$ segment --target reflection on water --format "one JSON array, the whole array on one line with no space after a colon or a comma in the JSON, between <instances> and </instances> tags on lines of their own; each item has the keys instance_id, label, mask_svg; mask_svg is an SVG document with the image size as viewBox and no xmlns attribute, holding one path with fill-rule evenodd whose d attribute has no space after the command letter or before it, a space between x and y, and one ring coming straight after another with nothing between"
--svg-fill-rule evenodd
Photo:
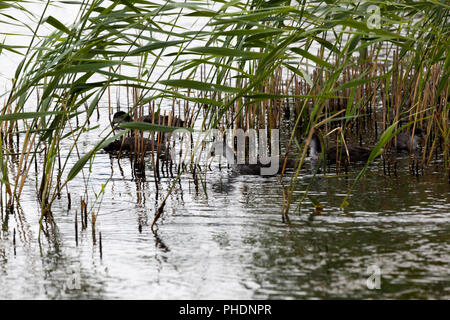
<instances>
[{"instance_id":1,"label":"reflection on water","mask_svg":"<svg viewBox=\"0 0 450 320\"><path fill-rule=\"evenodd\" d=\"M440 168L433 168L417 178L408 174L408 158L400 160L400 171L397 177L383 175L381 161L375 163L370 173L358 184L349 200L350 206L343 211L338 208L353 182L354 176L337 178L332 175L313 177L306 168L295 186L289 224L283 223L281 217L283 198L282 185L288 188L292 173L285 176L280 183L280 177L238 176L223 168L214 167L206 175L206 194L201 187L197 190L191 174L184 174L169 199L155 235L149 229L156 211L174 180L170 177L163 178L156 189L150 160L147 164L146 181L133 176L129 159L110 159L107 154L98 154L88 188L97 191L108 176L112 179L106 186L102 205L95 207L99 214L96 230L102 232L104 258L100 259L98 240L93 245L91 227L79 232L78 247L75 242L74 214L81 209L74 203L69 211L63 198L55 207L56 226L47 225L48 237L42 235L41 246L37 241L39 215L34 200L23 201L21 208L8 217L7 230L1 233L0 248L0 298L101 298L200 299L231 298L235 299L298 298L450 298L449 268L450 258L450 218L449 185ZM374 265L381 269L381 290L369 290L366 285L368 267ZM307 199L299 208L295 208L310 183L310 192L324 207L322 214L314 214L313 206ZM70 188L73 200L84 192L84 186L80 183ZM15 255L13 241L14 228L16 232Z\"/></svg>"}]
</instances>

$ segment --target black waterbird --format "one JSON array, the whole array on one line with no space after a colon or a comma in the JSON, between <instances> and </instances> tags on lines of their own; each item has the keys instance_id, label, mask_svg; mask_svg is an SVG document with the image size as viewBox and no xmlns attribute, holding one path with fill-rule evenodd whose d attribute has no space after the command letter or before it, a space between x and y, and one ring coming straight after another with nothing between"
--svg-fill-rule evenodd
<instances>
[{"instance_id":1,"label":"black waterbird","mask_svg":"<svg viewBox=\"0 0 450 320\"><path fill-rule=\"evenodd\" d=\"M222 148L221 156L225 157L228 163L231 167L234 172L241 175L274 175L279 174L283 171L283 167L289 169L296 168L297 161L294 159L284 157L276 156L267 157L264 162L258 155L255 163L240 163L236 154L233 149L224 142L216 142L214 145L216 149ZM210 156L215 156L215 150L211 149Z\"/></svg>"},{"instance_id":2,"label":"black waterbird","mask_svg":"<svg viewBox=\"0 0 450 320\"><path fill-rule=\"evenodd\" d=\"M373 149L372 148L357 146L347 144L344 146L343 144L338 147L336 145L328 147L324 151L325 156L327 162L331 163L335 163L337 160L346 162L346 163L362 161L367 161ZM309 146L310 150L310 156L312 161L317 161L322 153L323 148L319 136L314 132L311 139Z\"/></svg>"},{"instance_id":3,"label":"black waterbird","mask_svg":"<svg viewBox=\"0 0 450 320\"><path fill-rule=\"evenodd\" d=\"M416 128L414 131L414 135L409 134L404 132L400 132L396 137L396 147L397 151L416 151L420 148L420 144L423 143L424 137L424 133L420 128Z\"/></svg>"}]
</instances>

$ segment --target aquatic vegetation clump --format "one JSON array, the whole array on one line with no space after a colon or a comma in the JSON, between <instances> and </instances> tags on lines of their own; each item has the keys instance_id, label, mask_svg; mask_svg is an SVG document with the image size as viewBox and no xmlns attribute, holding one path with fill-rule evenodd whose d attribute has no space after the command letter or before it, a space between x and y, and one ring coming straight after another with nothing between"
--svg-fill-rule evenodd
<instances>
[{"instance_id":1,"label":"aquatic vegetation clump","mask_svg":"<svg viewBox=\"0 0 450 320\"><path fill-rule=\"evenodd\" d=\"M99 118L112 117L116 111L125 110L137 120L143 116L179 118L185 127L198 130L219 129L264 129L269 137L272 129L283 129L290 122L288 143L283 153L295 155L297 168L286 191L283 217L288 216L295 184L305 160L313 134L319 132L323 140L345 149L348 139L373 147L354 183L360 180L373 160L382 154L388 168L396 165L390 152L396 149L398 133L406 133L413 139L416 132L422 132L422 153L411 153L415 169L428 167L434 160L442 162L450 181L449 84L449 7L444 1L426 2L395 2L383 3L376 1L353 2L323 1L272 1L185 3L169 1L74 1L70 3L80 11L71 26L46 13L48 1L36 23L29 46L21 51L23 59L17 69L10 89L4 96L1 115L1 209L12 210L19 203L26 181L33 170L42 223L52 218L52 204L66 194L70 200L69 186L80 174L87 182L96 154L116 141L126 141L138 167L143 165L148 148L152 149L152 164L155 176L159 176L162 139L169 145L176 142L169 138L177 124L169 121L163 123L139 121L118 124L124 131L114 133L114 126L98 128ZM96 129L100 137L89 151L83 150L79 143ZM177 168L177 176L188 170L196 176L199 169L192 165ZM0 10L22 10L17 3L5 1ZM199 19L190 29L180 24L180 18ZM49 36L43 36L40 32L43 25L55 28ZM13 53L22 50L3 43L0 48ZM127 97L126 110L118 98L115 105L113 95ZM172 187L162 205L158 208L154 223L161 213Z\"/></svg>"}]
</instances>

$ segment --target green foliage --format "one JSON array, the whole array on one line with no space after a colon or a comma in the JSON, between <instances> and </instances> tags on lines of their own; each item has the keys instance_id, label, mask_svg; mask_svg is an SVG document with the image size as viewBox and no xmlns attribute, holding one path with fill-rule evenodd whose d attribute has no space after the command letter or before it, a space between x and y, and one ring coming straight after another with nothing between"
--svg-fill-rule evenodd
<instances>
[{"instance_id":1,"label":"green foliage","mask_svg":"<svg viewBox=\"0 0 450 320\"><path fill-rule=\"evenodd\" d=\"M342 78L345 68L354 65L356 56L362 64L365 50L370 46L378 50L384 46L399 48L399 58L408 59L410 69L423 70L423 77L415 84L423 91L435 65L443 66L438 81L438 94L448 89L449 64L449 5L444 1L422 2L405 1L384 3L377 1L356 2L318 1L299 1L296 6L289 1L199 1L182 3L170 1L60 1L80 11L75 22L69 26L45 12L37 18L32 40L27 48L10 45L7 41L0 44L0 57L6 51L23 55L23 60L17 67L13 86L8 94L0 117L0 121L20 121L26 126L28 138L39 133L35 149L49 146L45 173L54 173L60 139L74 139L74 145L65 156L61 170L67 172L63 186L76 176L103 145L111 139L112 132L104 135L94 149L83 155L75 154L77 141L85 133L101 99L110 88L139 89L139 95L131 109L154 100L158 106L173 99L197 103L206 109L205 127L215 127L230 109L238 104L242 114L245 106L281 98L315 99L311 113L302 112L301 117L308 117L309 125L301 128L305 137L324 115L324 101L339 91L348 89L352 92L344 117L348 122L358 116L358 109L364 102L354 100L355 90L368 83L389 83L395 65L382 76L374 76L364 73L337 86L337 81ZM279 94L262 90L273 78L278 67L284 67L305 80L312 89L311 94L301 96L290 92ZM391 125L381 137L366 166L356 178L355 183L360 180L371 162L394 135L396 122ZM11 24L15 19L5 10L20 10L29 14L19 1L1 1L0 6L0 17ZM381 29L370 29L367 24L369 17L367 9L370 4L379 6L381 15ZM172 131L169 127L136 123L122 124L123 128L157 131ZM305 66L315 68L326 75L324 83L319 86L306 71ZM201 18L190 30L180 23L180 17ZM49 36L41 37L39 31L42 24L55 28ZM30 106L30 98L37 90L41 93L37 106ZM76 116L83 116L78 129L71 126ZM75 165L68 169L69 157L80 157ZM50 206L59 190L60 186L54 190L48 205ZM448 127L442 130L443 138L448 140ZM163 64L163 70L154 71ZM4 171L2 181L7 181Z\"/></svg>"}]
</instances>

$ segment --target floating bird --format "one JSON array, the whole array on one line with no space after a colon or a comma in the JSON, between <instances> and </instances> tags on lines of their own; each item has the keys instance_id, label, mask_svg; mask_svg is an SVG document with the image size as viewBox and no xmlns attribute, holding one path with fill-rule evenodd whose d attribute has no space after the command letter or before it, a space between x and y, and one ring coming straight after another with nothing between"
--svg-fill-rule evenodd
<instances>
[{"instance_id":1,"label":"floating bird","mask_svg":"<svg viewBox=\"0 0 450 320\"><path fill-rule=\"evenodd\" d=\"M109 153L128 152L148 152L152 150L152 145L154 150L160 150L160 153L165 152L168 138L168 134L164 132L162 142L158 144L155 140L154 144L151 139L143 138L139 138L134 135L125 138L117 139L102 149ZM184 121L177 117L172 117L159 115L153 114L155 115L148 115L137 118L137 121L167 126L171 126L184 127ZM126 122L132 122L133 120L129 114L122 111L118 111L113 116L112 122L114 129L118 129L118 124Z\"/></svg>"},{"instance_id":2,"label":"floating bird","mask_svg":"<svg viewBox=\"0 0 450 320\"><path fill-rule=\"evenodd\" d=\"M237 155L235 153L233 149L223 142L215 142L215 149L220 149L222 144L222 156L226 158L228 163L231 167L234 172L241 175L273 175L278 174L282 172L285 161L285 157L275 156L267 157L267 163L262 163L260 157L257 157L257 163L252 164L250 163L238 163ZM287 158L285 168L295 168L297 161L293 159ZM211 149L210 156L214 157L215 153L213 149Z\"/></svg>"},{"instance_id":3,"label":"floating bird","mask_svg":"<svg viewBox=\"0 0 450 320\"><path fill-rule=\"evenodd\" d=\"M151 139L141 137L131 136L120 138L112 142L103 148L103 150L109 153L115 154L116 153L145 153L150 152L153 150L158 151L158 143L156 142L152 143ZM166 151L165 144L160 144L159 149L160 154Z\"/></svg>"},{"instance_id":4,"label":"floating bird","mask_svg":"<svg viewBox=\"0 0 450 320\"><path fill-rule=\"evenodd\" d=\"M136 121L140 122L144 122L161 125L165 126L169 126L184 127L184 121L179 118L175 116L170 118L170 116L166 115L165 116L161 115L157 116L156 114L150 114L137 118ZM133 120L129 114L122 111L118 111L113 115L113 119L112 121L113 125L117 125L122 122L132 122ZM170 124L169 122L170 119Z\"/></svg>"},{"instance_id":5,"label":"floating bird","mask_svg":"<svg viewBox=\"0 0 450 320\"><path fill-rule=\"evenodd\" d=\"M415 151L419 149L420 148L420 144L423 142L424 138L424 133L420 128L416 128L414 132L414 136L411 136L411 135L404 132L399 133L396 137L396 147L397 151Z\"/></svg>"},{"instance_id":6,"label":"floating bird","mask_svg":"<svg viewBox=\"0 0 450 320\"><path fill-rule=\"evenodd\" d=\"M337 160L349 162L367 161L372 151L372 148L363 147L359 146L354 146L346 144L348 146L340 145L338 151L337 146L332 146L327 148L324 153L326 158L327 162L331 163L335 163ZM313 133L309 147L310 149L310 155L312 160L318 160L322 152L322 145L320 140L317 134Z\"/></svg>"}]
</instances>

